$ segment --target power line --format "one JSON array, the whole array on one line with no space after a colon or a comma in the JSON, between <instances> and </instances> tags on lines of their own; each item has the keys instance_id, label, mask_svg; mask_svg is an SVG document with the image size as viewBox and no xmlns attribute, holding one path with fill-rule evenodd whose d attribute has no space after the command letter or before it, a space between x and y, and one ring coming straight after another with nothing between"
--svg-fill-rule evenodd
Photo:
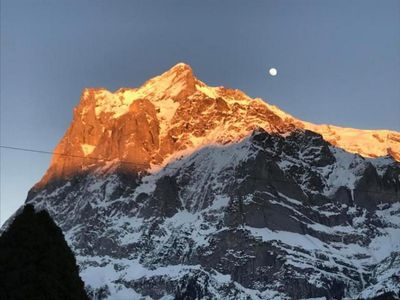
<instances>
[{"instance_id":1,"label":"power line","mask_svg":"<svg viewBox=\"0 0 400 300\"><path fill-rule=\"evenodd\" d=\"M36 153L51 155L56 155L75 158L88 159L95 160L103 162L112 162L116 160L108 160L103 158L97 157L91 157L76 155L65 153L61 153L49 151L35 149L10 146L0 145L0 148L11 150ZM277 182L293 184L294 185L300 185L294 181L276 179L268 178L263 178L254 176L246 175L245 178L249 178L257 180ZM398 195L398 192L378 191L369 190L355 189L358 191L370 193ZM139 163L129 161L119 160L118 159L118 163L127 164L131 164L136 166L140 166L149 167L149 164ZM170 166L166 165L165 169L180 170L180 168ZM333 187L341 187L343 186L337 185L330 185ZM209 174L218 174L220 173L214 172L209 172Z\"/></svg>"},{"instance_id":2,"label":"power line","mask_svg":"<svg viewBox=\"0 0 400 300\"><path fill-rule=\"evenodd\" d=\"M16 150L20 151L38 153L43 154L56 155L69 157L96 160L106 162L110 162L113 160L109 160L97 157L91 157L75 155L64 153L60 153L42 150L33 149L8 146L0 145L0 149L1 148L12 150ZM147 166L149 165L137 163L119 160L118 162L139 165Z\"/></svg>"},{"instance_id":3,"label":"power line","mask_svg":"<svg viewBox=\"0 0 400 300\"><path fill-rule=\"evenodd\" d=\"M86 156L76 155L65 153L61 153L42 150L34 149L9 146L0 145L0 149L1 148L20 151L37 153L44 154L52 155L56 155L68 157L86 159L95 160L103 162L112 162L115 160L104 159L106 158L94 157L90 157ZM136 162L122 160L118 160L118 163L129 164L140 166L148 167L150 165L148 164L147 164ZM169 167L172 168L174 167Z\"/></svg>"}]
</instances>

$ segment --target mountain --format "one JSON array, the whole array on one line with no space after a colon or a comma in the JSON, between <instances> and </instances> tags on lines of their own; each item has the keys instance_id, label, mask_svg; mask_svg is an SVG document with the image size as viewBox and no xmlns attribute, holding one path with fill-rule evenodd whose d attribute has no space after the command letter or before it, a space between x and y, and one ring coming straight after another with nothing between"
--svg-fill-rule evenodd
<instances>
[{"instance_id":1,"label":"mountain","mask_svg":"<svg viewBox=\"0 0 400 300\"><path fill-rule=\"evenodd\" d=\"M387 295L399 295L400 282L400 133L386 130L363 130L313 124L299 120L258 98L252 99L239 90L208 86L195 77L190 66L180 63L161 75L151 79L138 88L122 88L113 93L103 89L85 89L75 110L72 123L57 147L49 168L43 178L29 192L27 202L48 211L62 229L77 258L89 294L95 299L171 299L195 295L211 299L293 299L323 297L330 299L364 299Z\"/></svg>"},{"instance_id":2,"label":"mountain","mask_svg":"<svg viewBox=\"0 0 400 300\"><path fill-rule=\"evenodd\" d=\"M33 206L29 204L22 208L8 228L0 237L0 298L10 300L41 299L64 300L84 300L89 299L85 292L83 282L79 276L79 272L74 255L68 246L61 231L53 221L46 211L35 212Z\"/></svg>"},{"instance_id":3,"label":"mountain","mask_svg":"<svg viewBox=\"0 0 400 300\"><path fill-rule=\"evenodd\" d=\"M255 128L262 128L270 133L286 134L297 129L306 129L319 133L330 143L353 153L357 153L366 157L376 157L389 155L400 161L400 133L386 130L362 130L326 125L317 125L301 121L258 98L252 99L239 90L227 89L223 87L209 87L195 77L190 66L180 63L161 75L149 80L138 89L122 88L113 93L103 89L85 89L80 102L74 111L73 122L56 148L55 153L67 153L74 156L54 156L49 169L38 186L42 186L53 179L65 177L89 169L93 166L97 168L100 160L109 161L128 161L125 167L129 169L147 169L152 165L164 165L183 153L187 155L207 145L237 142L248 136Z\"/></svg>"}]
</instances>

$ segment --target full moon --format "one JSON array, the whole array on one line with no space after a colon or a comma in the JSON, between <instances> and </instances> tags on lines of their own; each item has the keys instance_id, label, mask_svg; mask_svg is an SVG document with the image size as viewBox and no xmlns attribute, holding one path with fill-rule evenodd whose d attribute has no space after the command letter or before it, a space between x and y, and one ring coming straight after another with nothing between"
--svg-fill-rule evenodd
<instances>
[{"instance_id":1,"label":"full moon","mask_svg":"<svg viewBox=\"0 0 400 300\"><path fill-rule=\"evenodd\" d=\"M270 68L269 70L269 74L272 76L276 76L277 74L277 69L275 68Z\"/></svg>"}]
</instances>

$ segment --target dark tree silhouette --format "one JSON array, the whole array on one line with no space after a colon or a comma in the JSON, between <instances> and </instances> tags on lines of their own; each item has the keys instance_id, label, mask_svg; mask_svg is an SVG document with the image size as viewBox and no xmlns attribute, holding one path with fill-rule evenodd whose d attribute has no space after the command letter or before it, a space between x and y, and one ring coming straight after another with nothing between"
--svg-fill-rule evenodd
<instances>
[{"instance_id":1,"label":"dark tree silhouette","mask_svg":"<svg viewBox=\"0 0 400 300\"><path fill-rule=\"evenodd\" d=\"M88 299L85 291L83 282L79 276L79 272L74 255L68 246L60 229L53 221L46 211L35 212L33 205L26 205L23 210L14 220L9 227L0 237L0 299L19 300L25 299L50 300L69 299L73 300Z\"/></svg>"}]
</instances>

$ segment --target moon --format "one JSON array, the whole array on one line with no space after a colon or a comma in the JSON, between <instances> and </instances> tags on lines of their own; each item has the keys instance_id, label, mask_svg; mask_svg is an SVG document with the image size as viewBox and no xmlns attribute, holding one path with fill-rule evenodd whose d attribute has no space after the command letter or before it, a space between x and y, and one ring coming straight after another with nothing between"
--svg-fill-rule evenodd
<instances>
[{"instance_id":1,"label":"moon","mask_svg":"<svg viewBox=\"0 0 400 300\"><path fill-rule=\"evenodd\" d=\"M275 68L270 68L269 70L269 74L272 76L276 76L277 74L277 69Z\"/></svg>"}]
</instances>

